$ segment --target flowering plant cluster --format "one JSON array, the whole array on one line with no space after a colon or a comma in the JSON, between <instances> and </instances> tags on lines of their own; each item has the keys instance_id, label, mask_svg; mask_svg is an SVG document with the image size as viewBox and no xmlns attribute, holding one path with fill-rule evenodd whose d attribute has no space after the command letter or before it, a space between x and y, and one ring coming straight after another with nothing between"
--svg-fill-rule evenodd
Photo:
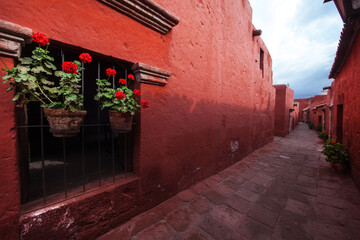
<instances>
[{"instance_id":1,"label":"flowering plant cluster","mask_svg":"<svg viewBox=\"0 0 360 240\"><path fill-rule=\"evenodd\" d=\"M50 107L54 107L56 109L60 109L69 110L73 112L82 108L83 104L83 100L84 98L80 91L81 91L81 72L84 68L82 66L81 62L75 60L74 62L69 62L65 61L62 65L63 71L56 71L54 75L60 78L59 86L60 84L58 95L62 101L58 101L54 102ZM90 56L89 54L85 53L86 54Z\"/></svg>"},{"instance_id":2,"label":"flowering plant cluster","mask_svg":"<svg viewBox=\"0 0 360 240\"><path fill-rule=\"evenodd\" d=\"M141 106L145 108L149 107L149 102L145 100L141 100L141 105L139 104L140 90L136 89L132 90L128 87L129 84L127 80L121 77L119 80L120 87L115 89L109 81L110 77L116 77L116 70L109 68L106 71L107 79L96 79L96 83L98 86L97 94L95 96L95 100L100 101L100 105L101 109L107 108L108 109L118 111L124 113L131 113L133 116ZM134 81L135 79L133 75L129 74L127 78L131 81Z\"/></svg>"},{"instance_id":3,"label":"flowering plant cluster","mask_svg":"<svg viewBox=\"0 0 360 240\"><path fill-rule=\"evenodd\" d=\"M328 133L326 132L319 132L318 135L319 138L325 140L329 139L328 138Z\"/></svg>"},{"instance_id":4,"label":"flowering plant cluster","mask_svg":"<svg viewBox=\"0 0 360 240\"><path fill-rule=\"evenodd\" d=\"M80 93L81 87L81 72L84 68L82 63L76 60L74 62L64 61L62 65L63 71L56 71L54 75L60 77L60 81L59 83L60 87L59 94L57 94L64 100L53 103L55 107L56 105L56 109L61 109L73 111L79 110L83 107L83 102L84 96ZM87 53L83 53L79 55L79 59L84 63L88 63L92 61L92 57Z\"/></svg>"},{"instance_id":5,"label":"flowering plant cluster","mask_svg":"<svg viewBox=\"0 0 360 240\"><path fill-rule=\"evenodd\" d=\"M53 102L52 99L57 97L58 89L54 85L54 83L48 80L48 77L52 75L56 68L53 64L54 58L50 57L47 49L49 45L49 39L43 34L34 32L32 37L34 42L38 43L39 46L32 51L32 56L30 57L19 58L19 64L11 69L9 69L3 61L5 68L2 69L7 72L3 78L5 83L9 83L10 87L6 90L10 92L14 87L17 91L12 100L15 104L26 104L30 101L40 101L43 108L46 107Z\"/></svg>"},{"instance_id":6,"label":"flowering plant cluster","mask_svg":"<svg viewBox=\"0 0 360 240\"><path fill-rule=\"evenodd\" d=\"M344 144L342 144L338 142L337 143L335 139L328 139L323 146L324 147L324 151L323 149L322 153L327 156L326 161L332 163L343 163L345 164L349 162L349 158L348 154L344 148Z\"/></svg>"},{"instance_id":7,"label":"flowering plant cluster","mask_svg":"<svg viewBox=\"0 0 360 240\"><path fill-rule=\"evenodd\" d=\"M19 103L26 104L30 101L40 101L43 108L60 109L73 111L80 110L83 104L83 95L80 93L81 71L83 69L82 65L79 61L69 62L64 62L62 65L63 71L57 71L57 67L53 64L54 58L49 55L48 47L49 45L49 39L44 34L38 33L33 33L32 38L39 45L32 52L32 56L30 57L19 58L19 64L10 70L7 66L3 69L7 72L3 78L5 83L11 84L7 91L11 91L14 87L17 91L12 101L17 104ZM78 58L84 63L89 63L92 59L88 53L83 53ZM54 75L61 78L57 87L55 82L48 79Z\"/></svg>"},{"instance_id":8,"label":"flowering plant cluster","mask_svg":"<svg viewBox=\"0 0 360 240\"><path fill-rule=\"evenodd\" d=\"M39 44L39 46L45 46L49 45L49 39L46 35L39 33L33 33L32 37L33 41Z\"/></svg>"},{"instance_id":9,"label":"flowering plant cluster","mask_svg":"<svg viewBox=\"0 0 360 240\"><path fill-rule=\"evenodd\" d=\"M84 64L92 62L92 57L87 53L80 54L79 58L81 62L76 60L72 62L68 61L64 61L62 65L62 71L58 71L54 63L54 58L50 56L48 51L49 39L46 35L39 33L33 33L32 40L39 45L32 52L32 57L19 58L19 64L11 69L4 64L6 68L2 69L7 72L3 78L5 83L11 84L7 91L14 89L17 90L12 101L16 104L26 104L31 101L40 101L41 107L45 108L69 110L73 112L81 109L83 105L83 101L84 97L81 93L81 73L84 68ZM124 113L131 113L132 116L141 106L145 108L149 107L149 102L144 100L139 103L140 95L140 90L136 89L133 91L128 87L129 83L126 79L120 78L119 81L120 87L115 89L109 81L109 77L115 77L117 72L113 69L109 68L105 70L108 79L97 79L96 83L99 87L95 99L99 101L102 109L106 108ZM133 75L129 74L127 78L131 83L135 80ZM53 76L57 77L61 80L55 83Z\"/></svg>"}]
</instances>

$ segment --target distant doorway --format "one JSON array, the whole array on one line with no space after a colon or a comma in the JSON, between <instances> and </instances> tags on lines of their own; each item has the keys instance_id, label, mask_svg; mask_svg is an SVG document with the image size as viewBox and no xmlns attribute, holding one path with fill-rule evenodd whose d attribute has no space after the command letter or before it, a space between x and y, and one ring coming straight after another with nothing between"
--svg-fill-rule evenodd
<instances>
[{"instance_id":1,"label":"distant doorway","mask_svg":"<svg viewBox=\"0 0 360 240\"><path fill-rule=\"evenodd\" d=\"M293 113L291 113L295 110L291 109L290 108L289 117L289 134L292 130L293 126Z\"/></svg>"},{"instance_id":2,"label":"distant doorway","mask_svg":"<svg viewBox=\"0 0 360 240\"><path fill-rule=\"evenodd\" d=\"M336 141L342 143L343 141L343 105L338 105L337 108L337 115L336 134L337 138Z\"/></svg>"},{"instance_id":3,"label":"distant doorway","mask_svg":"<svg viewBox=\"0 0 360 240\"><path fill-rule=\"evenodd\" d=\"M322 123L322 116L318 116L318 125L316 126L321 125L323 128ZM321 130L322 130L322 129L321 128Z\"/></svg>"}]
</instances>

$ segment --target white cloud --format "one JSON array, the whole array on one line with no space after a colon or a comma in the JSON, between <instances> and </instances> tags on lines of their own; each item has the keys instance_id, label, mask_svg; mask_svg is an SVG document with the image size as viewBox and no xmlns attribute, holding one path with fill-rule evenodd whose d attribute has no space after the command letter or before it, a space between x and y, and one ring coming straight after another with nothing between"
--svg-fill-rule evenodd
<instances>
[{"instance_id":1,"label":"white cloud","mask_svg":"<svg viewBox=\"0 0 360 240\"><path fill-rule=\"evenodd\" d=\"M274 0L270 1L260 0L249 0L253 10L253 22L256 27L263 30L262 37L269 50L273 60L274 84L288 83L295 91L295 96L310 96L316 93L320 93L324 80L331 82L327 78L334 59L342 26L341 19L333 3L322 4L322 1L304 0ZM314 78L318 79L309 79L309 75Z\"/></svg>"}]
</instances>

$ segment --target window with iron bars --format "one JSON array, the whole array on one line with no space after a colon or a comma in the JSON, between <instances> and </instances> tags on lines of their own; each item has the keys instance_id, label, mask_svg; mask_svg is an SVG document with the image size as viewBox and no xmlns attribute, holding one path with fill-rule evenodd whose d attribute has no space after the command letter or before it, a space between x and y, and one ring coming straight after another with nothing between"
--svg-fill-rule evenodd
<instances>
[{"instance_id":1,"label":"window with iron bars","mask_svg":"<svg viewBox=\"0 0 360 240\"><path fill-rule=\"evenodd\" d=\"M76 137L66 138L56 138L50 133L48 123L38 102L31 102L25 107L16 107L16 116L19 148L21 187L21 199L24 212L85 193L89 191L115 182L126 177L127 173L132 172L133 168L133 135L134 129L128 133L118 134L111 132L107 110L100 110L98 102L94 100L97 87L95 78L107 78L105 69L112 68L117 71L116 79L112 78L113 87L118 87L118 78L126 78L130 71L131 63L113 59L90 52L93 59L91 63L86 64L82 74L82 92L84 96L84 108L87 112L80 132ZM50 55L55 58L55 64L60 71L62 61L69 61L78 60L78 56L83 51L78 51L58 43L49 47ZM22 57L30 56L34 45L23 48ZM133 89L135 82L129 81ZM53 81L60 81L54 77ZM133 128L137 126L133 122Z\"/></svg>"}]
</instances>

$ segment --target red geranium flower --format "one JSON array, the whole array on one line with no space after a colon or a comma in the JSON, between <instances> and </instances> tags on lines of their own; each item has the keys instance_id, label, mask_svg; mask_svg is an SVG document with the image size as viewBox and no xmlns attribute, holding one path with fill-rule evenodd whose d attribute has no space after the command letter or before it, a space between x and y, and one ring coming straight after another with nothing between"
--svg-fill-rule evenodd
<instances>
[{"instance_id":1,"label":"red geranium flower","mask_svg":"<svg viewBox=\"0 0 360 240\"><path fill-rule=\"evenodd\" d=\"M62 65L62 69L63 68L65 73L69 73L73 74L77 73L78 68L77 65L72 62L65 61Z\"/></svg>"},{"instance_id":2,"label":"red geranium flower","mask_svg":"<svg viewBox=\"0 0 360 240\"><path fill-rule=\"evenodd\" d=\"M120 78L119 81L119 83L125 85L127 81L125 80L127 79Z\"/></svg>"},{"instance_id":3,"label":"red geranium flower","mask_svg":"<svg viewBox=\"0 0 360 240\"><path fill-rule=\"evenodd\" d=\"M83 62L86 63L90 63L92 61L92 57L87 53L83 53L79 55L79 59Z\"/></svg>"},{"instance_id":4,"label":"red geranium flower","mask_svg":"<svg viewBox=\"0 0 360 240\"><path fill-rule=\"evenodd\" d=\"M34 41L40 45L43 46L45 46L49 44L49 39L46 35L36 32L38 33L33 33L32 37L33 41Z\"/></svg>"},{"instance_id":5,"label":"red geranium flower","mask_svg":"<svg viewBox=\"0 0 360 240\"><path fill-rule=\"evenodd\" d=\"M133 92L134 94L140 96L140 90L135 89Z\"/></svg>"},{"instance_id":6,"label":"red geranium flower","mask_svg":"<svg viewBox=\"0 0 360 240\"><path fill-rule=\"evenodd\" d=\"M143 100L142 99L141 104L143 108L148 108L149 106L149 101L145 100Z\"/></svg>"},{"instance_id":7,"label":"red geranium flower","mask_svg":"<svg viewBox=\"0 0 360 240\"><path fill-rule=\"evenodd\" d=\"M332 141L331 144L336 144L336 141Z\"/></svg>"},{"instance_id":8,"label":"red geranium flower","mask_svg":"<svg viewBox=\"0 0 360 240\"><path fill-rule=\"evenodd\" d=\"M128 74L128 78L132 80L134 80L135 79L133 75L132 74Z\"/></svg>"},{"instance_id":9,"label":"red geranium flower","mask_svg":"<svg viewBox=\"0 0 360 240\"><path fill-rule=\"evenodd\" d=\"M106 74L108 77L113 76L117 75L116 74L116 70L110 69L112 68L107 68L106 70Z\"/></svg>"},{"instance_id":10,"label":"red geranium flower","mask_svg":"<svg viewBox=\"0 0 360 240\"><path fill-rule=\"evenodd\" d=\"M124 99L125 98L125 94L122 92L116 92L115 94L115 98L119 100Z\"/></svg>"}]
</instances>

